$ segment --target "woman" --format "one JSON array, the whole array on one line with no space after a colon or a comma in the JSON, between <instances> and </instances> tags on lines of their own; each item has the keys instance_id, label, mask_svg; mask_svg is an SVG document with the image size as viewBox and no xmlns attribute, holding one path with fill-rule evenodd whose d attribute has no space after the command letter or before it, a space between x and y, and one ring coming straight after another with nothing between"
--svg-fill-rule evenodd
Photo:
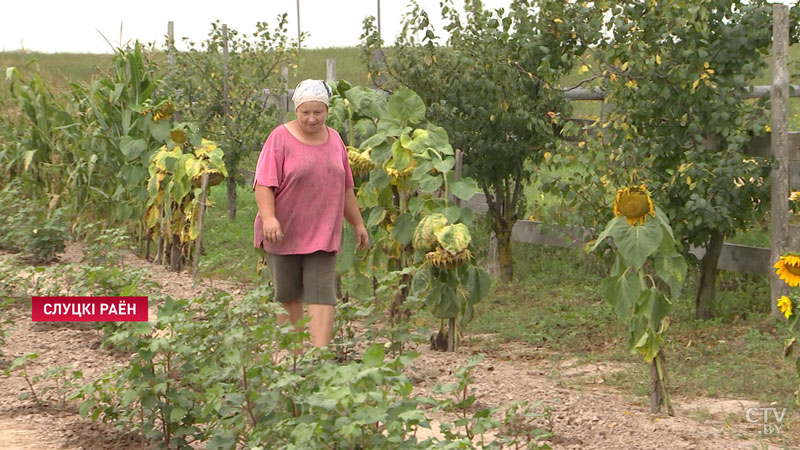
<instances>
[{"instance_id":1,"label":"woman","mask_svg":"<svg viewBox=\"0 0 800 450\"><path fill-rule=\"evenodd\" d=\"M297 87L293 96L297 118L274 129L264 144L256 167L254 187L258 210L254 225L255 238L254 245L265 250L276 299L281 302L287 314L280 317L281 321L289 320L294 324L303 317L303 303L307 304L310 318L309 326L312 342L315 347L326 347L331 340L336 299L335 257L341 249L342 218L346 219L354 227L358 248L364 250L370 242L356 201L346 147L338 133L325 125L331 91L323 80L303 80Z\"/></svg>"}]
</instances>

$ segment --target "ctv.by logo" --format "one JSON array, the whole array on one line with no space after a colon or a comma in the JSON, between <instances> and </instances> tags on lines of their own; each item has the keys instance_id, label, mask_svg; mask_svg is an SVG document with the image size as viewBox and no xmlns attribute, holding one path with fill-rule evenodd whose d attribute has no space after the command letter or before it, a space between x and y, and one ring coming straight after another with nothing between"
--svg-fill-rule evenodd
<instances>
[{"instance_id":1,"label":"ctv.by logo","mask_svg":"<svg viewBox=\"0 0 800 450\"><path fill-rule=\"evenodd\" d=\"M763 407L751 407L746 409L746 420L750 423L763 423L763 427L759 434L764 435L775 435L780 434L783 425L783 421L786 412L786 408L782 408L779 415L778 408L772 407L767 408Z\"/></svg>"}]
</instances>

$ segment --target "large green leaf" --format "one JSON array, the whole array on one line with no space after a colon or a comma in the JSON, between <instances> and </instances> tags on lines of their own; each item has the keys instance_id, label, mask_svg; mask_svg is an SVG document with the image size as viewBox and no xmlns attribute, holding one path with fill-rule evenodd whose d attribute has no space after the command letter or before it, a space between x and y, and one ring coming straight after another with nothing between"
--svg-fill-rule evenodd
<instances>
[{"instance_id":1,"label":"large green leaf","mask_svg":"<svg viewBox=\"0 0 800 450\"><path fill-rule=\"evenodd\" d=\"M407 213L402 213L396 218L391 234L392 238L396 240L405 246L411 242L417 222L411 214Z\"/></svg>"},{"instance_id":2,"label":"large green leaf","mask_svg":"<svg viewBox=\"0 0 800 450\"><path fill-rule=\"evenodd\" d=\"M423 101L421 97L413 91L405 87L400 87L389 99L387 106L387 112L390 117L397 119L404 123L418 123L424 119L426 109Z\"/></svg>"},{"instance_id":3,"label":"large green leaf","mask_svg":"<svg viewBox=\"0 0 800 450\"><path fill-rule=\"evenodd\" d=\"M415 137L412 137L407 134L400 135L400 142L403 147L411 151L416 154L421 154L425 150L427 146L423 139ZM415 135L417 134L416 131L425 131L423 130L415 130Z\"/></svg>"},{"instance_id":4,"label":"large green leaf","mask_svg":"<svg viewBox=\"0 0 800 450\"><path fill-rule=\"evenodd\" d=\"M426 175L419 180L419 187L422 192L428 194L433 192L440 188L443 184L443 180L441 176Z\"/></svg>"},{"instance_id":5,"label":"large green leaf","mask_svg":"<svg viewBox=\"0 0 800 450\"><path fill-rule=\"evenodd\" d=\"M670 296L673 298L679 298L680 291L685 279L688 266L684 257L680 254L676 252L670 254L660 251L655 254L654 260L655 262L655 271L656 275L665 281L668 285L670 289Z\"/></svg>"},{"instance_id":6,"label":"large green leaf","mask_svg":"<svg viewBox=\"0 0 800 450\"><path fill-rule=\"evenodd\" d=\"M477 183L474 179L470 178L465 178L460 181L456 181L450 184L450 192L457 197L462 200L469 200L477 193L481 191ZM452 173L448 173L448 177L452 175Z\"/></svg>"},{"instance_id":7,"label":"large green leaf","mask_svg":"<svg viewBox=\"0 0 800 450\"><path fill-rule=\"evenodd\" d=\"M460 223L458 224L443 226L439 231L436 232L436 237L440 245L451 254L456 254L466 249L469 245L471 241L471 236L468 227L465 225Z\"/></svg>"},{"instance_id":8,"label":"large green leaf","mask_svg":"<svg viewBox=\"0 0 800 450\"><path fill-rule=\"evenodd\" d=\"M448 207L442 213L447 217L448 223L456 223L460 217L462 209L456 205L452 205Z\"/></svg>"},{"instance_id":9,"label":"large green leaf","mask_svg":"<svg viewBox=\"0 0 800 450\"><path fill-rule=\"evenodd\" d=\"M416 227L413 237L413 247L418 250L425 251L430 250L437 241L437 232L447 225L447 219L443 214L435 213L424 217Z\"/></svg>"},{"instance_id":10,"label":"large green leaf","mask_svg":"<svg viewBox=\"0 0 800 450\"><path fill-rule=\"evenodd\" d=\"M398 119L391 117L383 117L378 121L377 128L377 134L384 137L397 137L405 133L405 128L402 122ZM364 147L363 143L361 147Z\"/></svg>"},{"instance_id":11,"label":"large green leaf","mask_svg":"<svg viewBox=\"0 0 800 450\"><path fill-rule=\"evenodd\" d=\"M618 276L605 278L601 283L600 289L607 301L614 309L617 316L622 323L627 323L630 319L633 308L642 292L642 287L637 272L629 269Z\"/></svg>"},{"instance_id":12,"label":"large green leaf","mask_svg":"<svg viewBox=\"0 0 800 450\"><path fill-rule=\"evenodd\" d=\"M644 225L636 226L630 226L625 220L626 227L622 226L614 227L612 231L614 242L618 251L626 262L635 269L640 269L646 260L660 245L663 234L662 228L660 222L656 220L648 220Z\"/></svg>"},{"instance_id":13,"label":"large green leaf","mask_svg":"<svg viewBox=\"0 0 800 450\"><path fill-rule=\"evenodd\" d=\"M356 86L346 91L345 96L355 107L355 112L372 118L378 118L384 116L386 112L386 101L381 94L373 90L364 88L360 86Z\"/></svg>"},{"instance_id":14,"label":"large green leaf","mask_svg":"<svg viewBox=\"0 0 800 450\"><path fill-rule=\"evenodd\" d=\"M356 248L357 245L355 233L348 225L342 229L341 244L341 251L336 260L336 264L335 269L338 274L342 274L348 272L357 263Z\"/></svg>"},{"instance_id":15,"label":"large green leaf","mask_svg":"<svg viewBox=\"0 0 800 450\"><path fill-rule=\"evenodd\" d=\"M478 302L487 296L491 285L491 276L484 269L473 266L467 270L467 276L465 286L469 292L468 303L472 305Z\"/></svg>"},{"instance_id":16,"label":"large green leaf","mask_svg":"<svg viewBox=\"0 0 800 450\"><path fill-rule=\"evenodd\" d=\"M120 150L128 161L136 159L141 153L145 151L146 147L146 143L144 139L136 139L130 136L125 136L120 139Z\"/></svg>"},{"instance_id":17,"label":"large green leaf","mask_svg":"<svg viewBox=\"0 0 800 450\"><path fill-rule=\"evenodd\" d=\"M406 148L401 145L401 141L395 141L392 146L392 157L391 166L395 169L399 171L405 169L411 164L412 160L412 152Z\"/></svg>"},{"instance_id":18,"label":"large green leaf","mask_svg":"<svg viewBox=\"0 0 800 450\"><path fill-rule=\"evenodd\" d=\"M386 210L380 207L376 207L372 209L372 210L367 221L366 227L370 228L374 227L378 225L383 221L387 214Z\"/></svg>"},{"instance_id":19,"label":"large green leaf","mask_svg":"<svg viewBox=\"0 0 800 450\"><path fill-rule=\"evenodd\" d=\"M171 126L169 120L164 120L157 122L151 122L149 127L152 137L158 141L162 142L166 142L168 137L171 130Z\"/></svg>"},{"instance_id":20,"label":"large green leaf","mask_svg":"<svg viewBox=\"0 0 800 450\"><path fill-rule=\"evenodd\" d=\"M448 318L453 318L457 317L461 309L455 289L451 285L434 280L434 285L432 290L426 299L426 305L430 312L437 318L443 319Z\"/></svg>"},{"instance_id":21,"label":"large green leaf","mask_svg":"<svg viewBox=\"0 0 800 450\"><path fill-rule=\"evenodd\" d=\"M430 281L429 275L430 269L430 265L424 265L422 269L417 270L414 274L411 281L410 293L415 296L419 296L424 293L427 289L429 285Z\"/></svg>"},{"instance_id":22,"label":"large green leaf","mask_svg":"<svg viewBox=\"0 0 800 450\"><path fill-rule=\"evenodd\" d=\"M366 367L377 367L382 365L385 355L384 349L383 345L379 344L372 344L362 355L362 361Z\"/></svg>"},{"instance_id":23,"label":"large green leaf","mask_svg":"<svg viewBox=\"0 0 800 450\"><path fill-rule=\"evenodd\" d=\"M442 127L433 124L429 124L425 127L428 132L426 138L428 146L438 152L448 155L453 155L454 153L446 130Z\"/></svg>"},{"instance_id":24,"label":"large green leaf","mask_svg":"<svg viewBox=\"0 0 800 450\"><path fill-rule=\"evenodd\" d=\"M610 220L599 236L597 238L594 244L591 246L590 251L594 251L597 247L601 245L604 240L610 236L612 236L616 233L621 233L628 226L627 222L625 218L620 216Z\"/></svg>"},{"instance_id":25,"label":"large green leaf","mask_svg":"<svg viewBox=\"0 0 800 450\"><path fill-rule=\"evenodd\" d=\"M661 323L670 311L672 304L666 296L660 291L654 287L649 288L651 301L649 314L650 326L654 331L658 331L661 327Z\"/></svg>"}]
</instances>

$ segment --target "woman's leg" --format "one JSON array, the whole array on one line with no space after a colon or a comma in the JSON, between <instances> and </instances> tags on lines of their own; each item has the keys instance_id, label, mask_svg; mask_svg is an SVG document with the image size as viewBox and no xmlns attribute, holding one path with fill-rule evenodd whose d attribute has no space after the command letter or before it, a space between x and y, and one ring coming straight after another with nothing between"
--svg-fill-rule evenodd
<instances>
[{"instance_id":1,"label":"woman's leg","mask_svg":"<svg viewBox=\"0 0 800 450\"><path fill-rule=\"evenodd\" d=\"M333 329L335 308L333 305L309 304L308 307L310 319L309 326L311 337L312 345L316 347L326 347L330 344Z\"/></svg>"},{"instance_id":2,"label":"woman's leg","mask_svg":"<svg viewBox=\"0 0 800 450\"><path fill-rule=\"evenodd\" d=\"M279 314L277 318L279 324L284 324L288 321L292 324L296 324L303 316L303 306L301 302L297 300L282 302L282 307L286 310L287 314Z\"/></svg>"}]
</instances>

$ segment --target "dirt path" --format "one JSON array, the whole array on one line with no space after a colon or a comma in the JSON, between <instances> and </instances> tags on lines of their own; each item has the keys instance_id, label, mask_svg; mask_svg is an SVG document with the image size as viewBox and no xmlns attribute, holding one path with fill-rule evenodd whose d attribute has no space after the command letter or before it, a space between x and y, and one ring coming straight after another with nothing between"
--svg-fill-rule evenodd
<instances>
[{"instance_id":1,"label":"dirt path","mask_svg":"<svg viewBox=\"0 0 800 450\"><path fill-rule=\"evenodd\" d=\"M554 448L569 449L717 449L800 448L800 432L785 426L780 437L765 439L759 436L760 424L749 423L744 414L748 407L764 406L751 401L675 398L676 417L650 415L646 398L633 398L603 384L602 378L625 367L608 363L584 365L572 358L554 362L544 350L518 344L503 344L488 354L473 372L475 383L471 386L477 399L477 407L504 407L515 401L544 401L539 409L545 415L537 420L538 425L552 430L554 436L547 440ZM28 386L21 376L0 378L0 449L130 449L143 447L133 436L123 436L110 427L82 419L73 405L59 405L55 399L40 407L29 400L16 399ZM124 362L124 357L112 351L97 348L102 334L87 324L32 323L27 308L14 307L5 312L17 320L3 350L8 361L32 351L41 355L30 363L31 375L41 375L48 367L69 366L81 370L86 380L96 378L110 365ZM457 354L438 353L421 346L411 378L417 391L423 395L432 395L434 385L454 382L452 374L480 347L468 337ZM196 287L189 275L171 273L146 261L127 259L131 267L146 268L153 280L161 284L162 291L176 298L194 296L211 285L206 282ZM66 262L78 262L83 248L73 243L62 259ZM224 287L236 294L237 286L228 284ZM484 336L479 338L484 344L493 337Z\"/></svg>"}]
</instances>

